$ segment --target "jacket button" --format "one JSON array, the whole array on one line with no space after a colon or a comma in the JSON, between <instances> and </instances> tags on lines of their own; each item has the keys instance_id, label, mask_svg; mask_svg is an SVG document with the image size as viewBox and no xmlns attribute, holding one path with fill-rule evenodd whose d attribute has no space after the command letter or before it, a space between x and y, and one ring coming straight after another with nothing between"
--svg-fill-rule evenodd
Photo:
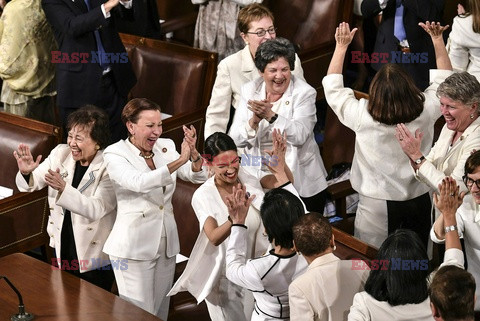
<instances>
[{"instance_id":1,"label":"jacket button","mask_svg":"<svg viewBox=\"0 0 480 321\"><path fill-rule=\"evenodd\" d=\"M52 221L48 222L51 224L54 224L54 222Z\"/></svg>"},{"instance_id":2,"label":"jacket button","mask_svg":"<svg viewBox=\"0 0 480 321\"><path fill-rule=\"evenodd\" d=\"M96 241L92 241L91 244L92 245L96 245L98 243Z\"/></svg>"},{"instance_id":3,"label":"jacket button","mask_svg":"<svg viewBox=\"0 0 480 321\"><path fill-rule=\"evenodd\" d=\"M93 228L89 227L86 229L89 231L93 230Z\"/></svg>"},{"instance_id":4,"label":"jacket button","mask_svg":"<svg viewBox=\"0 0 480 321\"><path fill-rule=\"evenodd\" d=\"M158 207L160 208L158 209L163 210L164 207L162 205Z\"/></svg>"}]
</instances>

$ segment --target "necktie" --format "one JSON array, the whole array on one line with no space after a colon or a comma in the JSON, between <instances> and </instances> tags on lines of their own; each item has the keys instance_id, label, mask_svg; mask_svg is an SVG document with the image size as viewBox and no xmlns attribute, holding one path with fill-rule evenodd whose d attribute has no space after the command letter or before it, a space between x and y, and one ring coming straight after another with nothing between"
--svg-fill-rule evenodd
<instances>
[{"instance_id":1,"label":"necktie","mask_svg":"<svg viewBox=\"0 0 480 321\"><path fill-rule=\"evenodd\" d=\"M394 35L400 42L406 39L406 33L403 22L403 16L404 8L401 2L401 0L396 0L396 8L394 26Z\"/></svg>"},{"instance_id":2,"label":"necktie","mask_svg":"<svg viewBox=\"0 0 480 321\"><path fill-rule=\"evenodd\" d=\"M98 61L101 68L105 70L108 66L108 64L105 60L105 50L102 43L100 35L98 30L94 30L94 34L96 41L98 57ZM84 0L88 10L89 12L91 9L90 4L90 0Z\"/></svg>"}]
</instances>

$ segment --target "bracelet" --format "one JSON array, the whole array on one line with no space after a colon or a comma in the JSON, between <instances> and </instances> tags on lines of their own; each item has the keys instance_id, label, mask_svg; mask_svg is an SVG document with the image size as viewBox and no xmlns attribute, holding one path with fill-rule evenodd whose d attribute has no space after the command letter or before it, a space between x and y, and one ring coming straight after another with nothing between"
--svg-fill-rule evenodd
<instances>
[{"instance_id":1,"label":"bracelet","mask_svg":"<svg viewBox=\"0 0 480 321\"><path fill-rule=\"evenodd\" d=\"M457 230L458 231L457 225L453 225L445 227L444 232L445 230L445 234L446 233Z\"/></svg>"},{"instance_id":2,"label":"bracelet","mask_svg":"<svg viewBox=\"0 0 480 321\"><path fill-rule=\"evenodd\" d=\"M195 163L199 161L201 158L202 160L202 158L200 154L196 160L190 160L194 163Z\"/></svg>"}]
</instances>

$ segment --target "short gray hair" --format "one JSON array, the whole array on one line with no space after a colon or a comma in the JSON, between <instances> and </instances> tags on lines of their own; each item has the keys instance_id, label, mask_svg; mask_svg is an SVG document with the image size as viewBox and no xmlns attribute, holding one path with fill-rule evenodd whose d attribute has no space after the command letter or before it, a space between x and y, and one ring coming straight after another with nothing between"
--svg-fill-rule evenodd
<instances>
[{"instance_id":1,"label":"short gray hair","mask_svg":"<svg viewBox=\"0 0 480 321\"><path fill-rule=\"evenodd\" d=\"M291 71L295 70L294 69L295 63L295 50L293 44L285 38L277 37L277 38L268 40L260 45L257 49L255 56L255 65L259 71L264 72L266 67L266 65L283 57L288 61Z\"/></svg>"},{"instance_id":2,"label":"short gray hair","mask_svg":"<svg viewBox=\"0 0 480 321\"><path fill-rule=\"evenodd\" d=\"M477 112L480 112L480 84L476 78L476 77L467 72L463 72L455 73L446 78L444 82L440 84L438 88L436 93L438 97L445 96L455 101L458 101L466 105L472 105L477 102Z\"/></svg>"}]
</instances>

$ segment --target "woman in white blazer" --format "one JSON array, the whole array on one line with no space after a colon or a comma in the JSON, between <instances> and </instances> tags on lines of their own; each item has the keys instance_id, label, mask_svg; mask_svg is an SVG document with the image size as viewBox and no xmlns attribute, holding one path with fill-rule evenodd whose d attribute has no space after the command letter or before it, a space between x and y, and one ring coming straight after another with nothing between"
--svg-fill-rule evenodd
<instances>
[{"instance_id":1,"label":"woman in white blazer","mask_svg":"<svg viewBox=\"0 0 480 321\"><path fill-rule=\"evenodd\" d=\"M480 150L480 84L476 78L467 72L453 73L437 88L437 95L440 99L440 110L446 122L435 145L425 157L420 148L423 135L418 131L413 135L404 124L397 124L396 137L404 153L408 156L416 178L426 184L433 190L437 190L438 186L446 176L451 176L456 180L461 190L466 191L466 187L462 182L462 177L464 173L464 166L467 159L474 150ZM417 159L421 160L415 163Z\"/></svg>"},{"instance_id":2,"label":"woman in white blazer","mask_svg":"<svg viewBox=\"0 0 480 321\"><path fill-rule=\"evenodd\" d=\"M202 158L195 148L196 136L195 128L184 127L185 138L181 146L181 154L176 151L173 140L159 138L162 132L162 123L160 107L149 99L137 98L128 102L122 112L122 120L126 125L129 135L128 139L119 141L105 149L104 156L117 199L117 217L111 233L104 246L104 252L110 255L111 260L126 260L129 268L114 270L120 296L164 320L168 317L169 298L165 297L173 282L175 263L175 257L179 252L179 240L171 202L176 184L177 175L182 179L197 183L205 181L207 173L202 171Z\"/></svg>"},{"instance_id":3,"label":"woman in white blazer","mask_svg":"<svg viewBox=\"0 0 480 321\"><path fill-rule=\"evenodd\" d=\"M397 144L395 137L395 125L404 122L410 129L422 127L425 132L421 150L426 153L430 150L433 138L434 123L440 116L436 91L438 85L451 73L451 67L441 34L445 28L437 24L421 24L430 34L435 48L438 68L443 70L432 70L432 83L423 93L416 87L411 77L397 64L387 64L381 68L372 81L369 91L370 100L356 99L352 90L344 87L342 73L345 55L356 30L351 31L347 23L341 23L335 33L336 47L327 74L323 81L326 100L341 122L355 132L356 140L350 180L354 189L359 193L359 202L355 219L355 236L374 246L379 247L389 234L401 227L416 231L427 245L431 221L430 217L431 203L428 187L415 180L407 158Z\"/></svg>"},{"instance_id":4,"label":"woman in white blazer","mask_svg":"<svg viewBox=\"0 0 480 321\"><path fill-rule=\"evenodd\" d=\"M205 300L212 321L243 321L250 320L253 309L253 297L248 291L228 280L226 276L226 250L233 223L228 214L227 197L231 195L234 188L240 185L251 195L256 195L249 207L245 225L247 229L247 243L245 255L248 259L265 254L269 244L267 237L263 234L264 230L259 213L264 194L263 188L278 187L279 177L265 176L261 181L246 172L237 153L237 147L231 138L226 134L218 132L213 134L206 140L204 152L208 167L215 174L196 190L192 198L192 206L199 220L200 232L185 270L168 295L173 295L181 291L188 291L200 302ZM284 138L275 131L274 140L279 140L284 147ZM293 179L290 172L287 179ZM279 157L276 150L273 156Z\"/></svg>"},{"instance_id":5,"label":"woman in white blazer","mask_svg":"<svg viewBox=\"0 0 480 321\"><path fill-rule=\"evenodd\" d=\"M108 117L104 112L93 106L86 106L69 115L67 126L68 130L67 144L58 145L41 164L41 154L34 159L27 144L21 144L14 153L19 169L16 178L16 183L19 190L28 192L41 189L48 186L48 197L50 213L47 231L50 237L50 246L55 248L57 259L53 262L55 266L110 291L114 280L114 276L108 256L101 251L112 228L116 214L116 204L115 195L105 165L102 151L107 145L109 141Z\"/></svg>"},{"instance_id":6,"label":"woman in white blazer","mask_svg":"<svg viewBox=\"0 0 480 321\"><path fill-rule=\"evenodd\" d=\"M452 30L451 30L447 44L447 49L452 65L454 71L467 71L474 76L480 81L480 5L479 1L473 0L468 0L467 3L468 12L461 13L453 19Z\"/></svg>"},{"instance_id":7,"label":"woman in white blazer","mask_svg":"<svg viewBox=\"0 0 480 321\"><path fill-rule=\"evenodd\" d=\"M209 106L207 107L204 133L205 139L215 132L221 132L226 133L229 120L233 118L233 114L238 107L240 102L242 85L259 77L260 76L254 62L255 53L259 45L268 40L276 37L273 15L268 8L258 3L254 3L244 7L239 11L237 25L245 45L243 49L221 60L218 66L216 79L213 88ZM296 55L295 66L293 73L295 76L303 79L303 71L301 66L300 59Z\"/></svg>"},{"instance_id":8,"label":"woman in white blazer","mask_svg":"<svg viewBox=\"0 0 480 321\"><path fill-rule=\"evenodd\" d=\"M323 212L323 208L325 203L326 173L314 136L313 129L316 123L316 93L315 89L302 80L291 75L291 71L294 67L295 53L293 46L289 41L283 38L276 38L263 43L257 49L255 63L262 77L246 84L242 88L242 100L235 115L229 134L233 139L239 148L243 149L242 160L248 163L248 168L253 174L255 170L266 173L266 169L257 159L266 155L264 151L271 148L271 134L274 128L286 133L287 145L286 162L293 174L295 187L309 211Z\"/></svg>"}]
</instances>

